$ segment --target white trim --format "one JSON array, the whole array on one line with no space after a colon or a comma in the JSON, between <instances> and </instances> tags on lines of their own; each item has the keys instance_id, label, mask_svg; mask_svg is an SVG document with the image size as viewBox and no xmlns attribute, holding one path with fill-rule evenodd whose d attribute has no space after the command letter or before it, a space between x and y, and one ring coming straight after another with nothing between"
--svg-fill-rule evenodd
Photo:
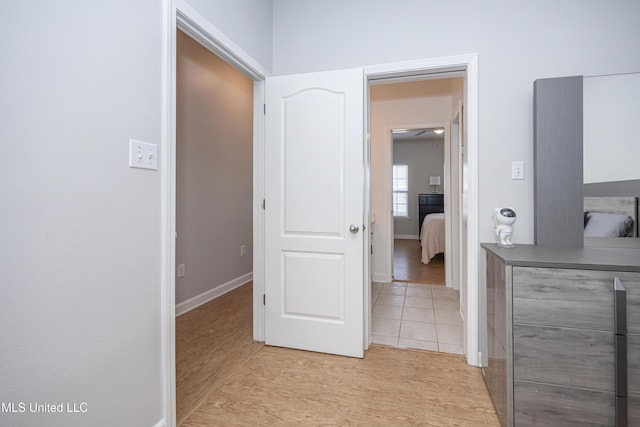
<instances>
[{"instance_id":1,"label":"white trim","mask_svg":"<svg viewBox=\"0 0 640 427\"><path fill-rule=\"evenodd\" d=\"M253 280L253 273L251 272L208 290L176 305L175 312L175 316L177 317L186 313L210 301L235 289Z\"/></svg>"},{"instance_id":2,"label":"white trim","mask_svg":"<svg viewBox=\"0 0 640 427\"><path fill-rule=\"evenodd\" d=\"M396 239L416 240L419 240L419 236L417 235L410 235L398 234L394 234L393 238Z\"/></svg>"},{"instance_id":3,"label":"white trim","mask_svg":"<svg viewBox=\"0 0 640 427\"><path fill-rule=\"evenodd\" d=\"M383 283L389 283L393 280L389 280L384 274L380 273L374 273L372 276L372 282Z\"/></svg>"},{"instance_id":4,"label":"white trim","mask_svg":"<svg viewBox=\"0 0 640 427\"><path fill-rule=\"evenodd\" d=\"M270 73L249 55L183 0L162 0L163 11L162 94L161 193L161 313L162 357L163 369L162 376L164 421L168 427L176 426L176 415L175 336L175 269L176 151L176 47L177 27L212 52L254 80L254 194L253 212L254 254L254 311L258 305L264 290L263 276L264 268L264 228L263 213L259 211L264 194L260 181L256 186L256 181L262 176L264 168L263 118L259 118L263 111L262 106L264 95L264 80ZM264 336L264 316L259 316L263 309L261 304L257 316L254 316L254 340Z\"/></svg>"},{"instance_id":5,"label":"white trim","mask_svg":"<svg viewBox=\"0 0 640 427\"><path fill-rule=\"evenodd\" d=\"M262 80L270 73L265 69L247 53L242 49L183 0L174 0L174 4L177 12L177 20L176 24L178 28L186 33L207 49L230 64L253 80Z\"/></svg>"},{"instance_id":6,"label":"white trim","mask_svg":"<svg viewBox=\"0 0 640 427\"><path fill-rule=\"evenodd\" d=\"M262 202L265 197L264 175L265 171L264 127L265 117L264 111L265 101L265 80L254 82L253 156L253 192L254 196L253 207L253 270L254 274L253 293L253 340L263 342L265 339L265 309L262 296L265 292L265 285L264 281L265 269L265 211L262 206Z\"/></svg>"},{"instance_id":7,"label":"white trim","mask_svg":"<svg viewBox=\"0 0 640 427\"><path fill-rule=\"evenodd\" d=\"M163 0L162 57L162 132L160 152L161 198L161 269L160 273L161 301L160 313L161 319L161 357L163 365L161 373L161 382L163 389L163 422L171 427L176 425L176 381L175 338L175 246L176 226L175 222L176 192L176 167L175 163L176 135L176 94L175 90L176 38L176 11L171 0Z\"/></svg>"},{"instance_id":8,"label":"white trim","mask_svg":"<svg viewBox=\"0 0 640 427\"><path fill-rule=\"evenodd\" d=\"M156 423L153 427L166 427L166 423L164 418L162 419Z\"/></svg>"},{"instance_id":9,"label":"white trim","mask_svg":"<svg viewBox=\"0 0 640 427\"><path fill-rule=\"evenodd\" d=\"M470 365L480 366L481 362L478 358L479 349L479 337L480 313L478 265L479 260L478 201L479 156L478 119L478 55L474 54L462 55L371 66L364 68L365 80L369 81L393 77L408 77L437 72L466 71L466 77L465 96L467 105L466 112L467 118L465 123L467 134L468 173L469 181L468 194L467 251L467 307L465 311L468 322L464 339L467 361Z\"/></svg>"}]
</instances>

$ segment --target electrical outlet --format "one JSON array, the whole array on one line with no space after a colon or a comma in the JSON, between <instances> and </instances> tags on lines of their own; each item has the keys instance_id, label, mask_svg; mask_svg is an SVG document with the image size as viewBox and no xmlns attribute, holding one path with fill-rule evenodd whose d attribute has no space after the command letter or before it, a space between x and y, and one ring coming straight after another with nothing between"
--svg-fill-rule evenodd
<instances>
[{"instance_id":1,"label":"electrical outlet","mask_svg":"<svg viewBox=\"0 0 640 427\"><path fill-rule=\"evenodd\" d=\"M241 245L240 250L240 256L242 257L246 256L246 254L247 250L246 245Z\"/></svg>"},{"instance_id":2,"label":"electrical outlet","mask_svg":"<svg viewBox=\"0 0 640 427\"><path fill-rule=\"evenodd\" d=\"M185 264L179 264L177 267L177 276L180 277L184 277L185 275Z\"/></svg>"},{"instance_id":3,"label":"electrical outlet","mask_svg":"<svg viewBox=\"0 0 640 427\"><path fill-rule=\"evenodd\" d=\"M523 180L524 178L524 161L513 161L512 164L512 180Z\"/></svg>"}]
</instances>

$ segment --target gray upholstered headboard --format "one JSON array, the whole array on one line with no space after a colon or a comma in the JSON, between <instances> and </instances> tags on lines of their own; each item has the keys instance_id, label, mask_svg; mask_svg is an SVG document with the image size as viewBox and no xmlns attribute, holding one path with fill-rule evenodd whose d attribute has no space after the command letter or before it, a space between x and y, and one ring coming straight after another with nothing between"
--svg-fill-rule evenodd
<instances>
[{"instance_id":1,"label":"gray upholstered headboard","mask_svg":"<svg viewBox=\"0 0 640 427\"><path fill-rule=\"evenodd\" d=\"M634 221L634 229L633 233L635 237L638 237L638 197L614 197L604 196L602 197L584 197L584 211L595 212L620 214L630 216Z\"/></svg>"}]
</instances>

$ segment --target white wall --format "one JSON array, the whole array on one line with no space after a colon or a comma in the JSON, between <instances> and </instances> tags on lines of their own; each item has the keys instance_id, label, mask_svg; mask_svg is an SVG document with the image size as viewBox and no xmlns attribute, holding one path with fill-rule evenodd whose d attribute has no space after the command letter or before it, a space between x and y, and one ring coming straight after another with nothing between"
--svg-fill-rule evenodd
<instances>
[{"instance_id":1,"label":"white wall","mask_svg":"<svg viewBox=\"0 0 640 427\"><path fill-rule=\"evenodd\" d=\"M393 164L407 164L409 168L409 219L399 218L394 218L394 235L414 236L417 240L419 233L419 213L418 194L432 193L432 188L429 184L429 176L441 176L441 182L438 192L443 193L444 173L444 149L443 136L435 139L412 141L393 141Z\"/></svg>"},{"instance_id":2,"label":"white wall","mask_svg":"<svg viewBox=\"0 0 640 427\"><path fill-rule=\"evenodd\" d=\"M186 0L187 3L202 15L267 70L272 70L273 11L273 0Z\"/></svg>"},{"instance_id":3,"label":"white wall","mask_svg":"<svg viewBox=\"0 0 640 427\"><path fill-rule=\"evenodd\" d=\"M23 426L68 425L154 426L163 416L161 323L160 248L160 172L128 168L128 140L132 138L160 144L162 131L162 2L155 0L126 1L113 0L98 2L4 2L5 21L0 28L0 142L0 243L0 270L3 274L0 289L0 402L75 403L88 402L85 414L0 414L0 425ZM270 37L247 23L238 1L219 2L216 13L237 17L226 25L242 29L243 37L229 36L244 48L270 63ZM271 20L271 12L264 11L265 27Z\"/></svg>"},{"instance_id":4,"label":"white wall","mask_svg":"<svg viewBox=\"0 0 640 427\"><path fill-rule=\"evenodd\" d=\"M531 177L533 154L533 81L538 78L577 75L589 75L636 71L640 69L640 57L637 53L637 42L640 38L640 2L633 0L623 0L612 3L590 0L510 2L506 0L472 1L401 0L384 2L327 0L274 0L274 71L279 74L325 70L469 53L479 53L479 228L481 241L493 241L491 213L495 206L512 205L518 214L514 237L514 242L533 243L533 187ZM512 160L525 160L525 181L511 181L510 166ZM394 23L401 15L402 25Z\"/></svg>"},{"instance_id":5,"label":"white wall","mask_svg":"<svg viewBox=\"0 0 640 427\"><path fill-rule=\"evenodd\" d=\"M583 133L584 183L592 183L635 180L640 179L640 167L637 162L640 157L640 144L636 124L640 115L640 73L622 75L587 77L583 78Z\"/></svg>"},{"instance_id":6,"label":"white wall","mask_svg":"<svg viewBox=\"0 0 640 427\"><path fill-rule=\"evenodd\" d=\"M0 402L87 402L85 414L0 414L0 425L129 425L152 426L162 418L160 307L160 172L128 168L128 142L130 137L157 144L161 143L161 2L145 0L132 3L127 1L55 3L39 2L36 8L31 3L13 2L2 5L6 20L0 31L2 56L0 150L0 192L3 202L0 211L0 260L2 275L0 290Z\"/></svg>"},{"instance_id":7,"label":"white wall","mask_svg":"<svg viewBox=\"0 0 640 427\"><path fill-rule=\"evenodd\" d=\"M185 264L186 276L176 278L176 304L206 293L217 287L251 273L252 269L252 212L253 81L210 52L179 30L177 40L177 215L176 264ZM243 258L240 254L240 246L245 244L247 252Z\"/></svg>"}]
</instances>

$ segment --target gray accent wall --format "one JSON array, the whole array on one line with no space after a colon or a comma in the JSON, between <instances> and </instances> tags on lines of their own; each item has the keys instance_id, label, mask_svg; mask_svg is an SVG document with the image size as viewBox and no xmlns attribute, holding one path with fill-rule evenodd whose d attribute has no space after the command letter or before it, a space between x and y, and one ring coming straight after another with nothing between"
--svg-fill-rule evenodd
<instances>
[{"instance_id":1,"label":"gray accent wall","mask_svg":"<svg viewBox=\"0 0 640 427\"><path fill-rule=\"evenodd\" d=\"M393 164L407 164L409 168L409 219L394 218L394 235L413 236L418 236L419 232L418 194L432 193L428 178L432 175L441 176L441 184L438 192L442 195L444 187L444 150L443 136L439 139L434 139L405 142L396 140L393 144Z\"/></svg>"},{"instance_id":2,"label":"gray accent wall","mask_svg":"<svg viewBox=\"0 0 640 427\"><path fill-rule=\"evenodd\" d=\"M539 79L534 82L534 206L535 244L543 246L557 246L582 247L584 242L583 229L583 164L582 160L583 144L583 119L582 115L583 95L582 76L561 78Z\"/></svg>"},{"instance_id":3,"label":"gray accent wall","mask_svg":"<svg viewBox=\"0 0 640 427\"><path fill-rule=\"evenodd\" d=\"M252 272L252 212L253 82L179 30L177 42L177 219L176 264L185 264L186 276L176 278L176 303L182 302ZM247 245L247 254L242 258L240 254L240 245Z\"/></svg>"}]
</instances>

